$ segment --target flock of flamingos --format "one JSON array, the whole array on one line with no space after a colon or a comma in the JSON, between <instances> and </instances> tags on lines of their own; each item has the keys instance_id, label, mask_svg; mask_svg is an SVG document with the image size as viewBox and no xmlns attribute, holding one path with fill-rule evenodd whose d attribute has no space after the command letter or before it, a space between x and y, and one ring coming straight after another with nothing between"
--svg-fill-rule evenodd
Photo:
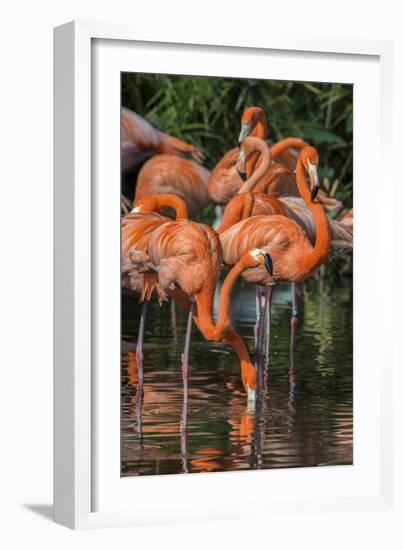
<instances>
[{"instance_id":1,"label":"flock of flamingos","mask_svg":"<svg viewBox=\"0 0 403 550\"><path fill-rule=\"evenodd\" d=\"M331 247L342 247L353 250L353 210L340 215L343 205L329 195L318 179L319 156L316 149L300 138L289 137L271 145L267 143L268 125L265 111L258 107L248 107L243 112L237 146L227 152L211 172L203 166L204 157L199 149L156 129L137 114L127 109L122 108L122 170L127 171L142 164L137 178L133 204L122 194L122 289L138 296L142 304L136 351L139 381L143 379L143 341L148 303L155 294L160 302L171 300L188 314L182 369L185 400L187 396L189 369L189 352L193 320L206 340L230 344L239 358L242 382L249 402L254 402L258 386L258 375L243 339L232 327L230 310L231 292L239 276L256 287L255 357L261 356L265 331L270 331L270 315L273 285L278 281L290 281L292 301L291 327L295 329L298 317L298 296L302 283L327 261ZM211 203L216 203L217 218L212 227L189 219ZM220 291L218 317L214 318L213 305L216 288L221 270L228 270Z\"/></svg>"}]
</instances>

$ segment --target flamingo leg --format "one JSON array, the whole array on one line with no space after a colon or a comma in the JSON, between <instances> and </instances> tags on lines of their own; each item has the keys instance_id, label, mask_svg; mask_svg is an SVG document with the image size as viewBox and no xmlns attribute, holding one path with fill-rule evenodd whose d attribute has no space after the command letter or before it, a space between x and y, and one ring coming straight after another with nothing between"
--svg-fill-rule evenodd
<instances>
[{"instance_id":1,"label":"flamingo leg","mask_svg":"<svg viewBox=\"0 0 403 550\"><path fill-rule=\"evenodd\" d=\"M292 282L291 285L292 308L292 318L297 318L299 313L298 308L297 286L295 282Z\"/></svg>"},{"instance_id":2,"label":"flamingo leg","mask_svg":"<svg viewBox=\"0 0 403 550\"><path fill-rule=\"evenodd\" d=\"M139 377L137 387L135 401L135 408L137 423L137 431L142 439L142 416L143 398L144 394L143 385L143 378Z\"/></svg>"},{"instance_id":3,"label":"flamingo leg","mask_svg":"<svg viewBox=\"0 0 403 550\"><path fill-rule=\"evenodd\" d=\"M144 360L143 347L144 337L145 323L147 311L148 302L149 301L145 300L142 305L140 319L139 329L136 348L136 357L138 370L138 374L139 380L143 378L143 358Z\"/></svg>"},{"instance_id":4,"label":"flamingo leg","mask_svg":"<svg viewBox=\"0 0 403 550\"><path fill-rule=\"evenodd\" d=\"M266 299L267 303L266 322L265 321L266 328L266 354L268 357L270 348L271 328L271 320L272 314L271 316L272 300L272 287L268 285L267 290L267 295Z\"/></svg>"},{"instance_id":5,"label":"flamingo leg","mask_svg":"<svg viewBox=\"0 0 403 550\"><path fill-rule=\"evenodd\" d=\"M268 297L268 293L266 288L261 290L261 317L257 337L256 353L261 354L264 336L265 323L267 314Z\"/></svg>"},{"instance_id":6,"label":"flamingo leg","mask_svg":"<svg viewBox=\"0 0 403 550\"><path fill-rule=\"evenodd\" d=\"M191 302L188 315L187 326L184 351L182 358L182 373L184 389L184 401L187 402L188 394L188 385L189 363L189 356L191 335L192 323L193 316L194 310L194 302Z\"/></svg>"},{"instance_id":7,"label":"flamingo leg","mask_svg":"<svg viewBox=\"0 0 403 550\"><path fill-rule=\"evenodd\" d=\"M139 429L141 432L141 413L143 401L143 390L144 374L143 361L144 357L143 350L144 333L146 316L148 303L145 299L142 305L140 319L139 331L138 336L136 348L136 357L138 377L138 384L136 394L136 411L138 422Z\"/></svg>"},{"instance_id":8,"label":"flamingo leg","mask_svg":"<svg viewBox=\"0 0 403 550\"><path fill-rule=\"evenodd\" d=\"M258 343L258 336L260 328L261 314L261 288L257 284L256 289L256 320L254 328L255 344L255 349L257 349Z\"/></svg>"},{"instance_id":9,"label":"flamingo leg","mask_svg":"<svg viewBox=\"0 0 403 550\"><path fill-rule=\"evenodd\" d=\"M175 346L177 346L178 340L177 321L176 312L176 307L174 299L171 296L171 305L170 303L171 309L171 323L173 334L174 342Z\"/></svg>"},{"instance_id":10,"label":"flamingo leg","mask_svg":"<svg viewBox=\"0 0 403 550\"><path fill-rule=\"evenodd\" d=\"M189 469L188 468L188 462L187 439L187 400L184 399L183 403L182 418L180 428L180 439L181 447L182 465L183 473L188 473Z\"/></svg>"},{"instance_id":11,"label":"flamingo leg","mask_svg":"<svg viewBox=\"0 0 403 550\"><path fill-rule=\"evenodd\" d=\"M291 414L289 422L291 431L292 425L292 414L295 413L294 401L295 397L296 372L295 357L295 349L296 327L296 322L295 324L291 322L290 341L290 353L289 378L289 387L288 406Z\"/></svg>"}]
</instances>

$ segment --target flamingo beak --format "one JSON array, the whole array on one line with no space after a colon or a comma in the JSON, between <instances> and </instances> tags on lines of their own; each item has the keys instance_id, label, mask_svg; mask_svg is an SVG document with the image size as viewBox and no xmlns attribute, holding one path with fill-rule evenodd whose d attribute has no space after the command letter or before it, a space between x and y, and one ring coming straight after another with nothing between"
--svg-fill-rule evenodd
<instances>
[{"instance_id":1,"label":"flamingo beak","mask_svg":"<svg viewBox=\"0 0 403 550\"><path fill-rule=\"evenodd\" d=\"M241 143L250 133L252 129L252 123L250 122L248 123L243 123L241 126L241 130L238 138L238 142Z\"/></svg>"},{"instance_id":2,"label":"flamingo beak","mask_svg":"<svg viewBox=\"0 0 403 550\"><path fill-rule=\"evenodd\" d=\"M271 276L273 276L273 262L270 255L267 253L265 253L264 256L264 262L266 269Z\"/></svg>"},{"instance_id":3,"label":"flamingo beak","mask_svg":"<svg viewBox=\"0 0 403 550\"><path fill-rule=\"evenodd\" d=\"M256 389L251 387L247 386L247 399L248 405L254 406L256 401Z\"/></svg>"},{"instance_id":4,"label":"flamingo beak","mask_svg":"<svg viewBox=\"0 0 403 550\"><path fill-rule=\"evenodd\" d=\"M245 172L238 170L238 169L237 167L237 172L243 182L245 182L247 180L247 176Z\"/></svg>"},{"instance_id":5,"label":"flamingo beak","mask_svg":"<svg viewBox=\"0 0 403 550\"><path fill-rule=\"evenodd\" d=\"M311 164L308 159L308 172L310 181L311 191L311 201L313 202L315 199L318 193L319 189L319 180L317 171L317 167L315 164Z\"/></svg>"},{"instance_id":6,"label":"flamingo beak","mask_svg":"<svg viewBox=\"0 0 403 550\"><path fill-rule=\"evenodd\" d=\"M141 207L139 206L137 206L133 208L130 213L136 213L141 211Z\"/></svg>"}]
</instances>

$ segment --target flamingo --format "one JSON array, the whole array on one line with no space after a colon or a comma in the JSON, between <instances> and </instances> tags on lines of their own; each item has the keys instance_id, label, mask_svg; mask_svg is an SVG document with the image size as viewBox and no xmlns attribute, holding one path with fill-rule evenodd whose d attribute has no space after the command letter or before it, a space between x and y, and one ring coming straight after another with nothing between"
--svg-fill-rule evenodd
<instances>
[{"instance_id":1,"label":"flamingo","mask_svg":"<svg viewBox=\"0 0 403 550\"><path fill-rule=\"evenodd\" d=\"M173 154L191 158L197 162L202 163L204 159L203 155L200 150L195 147L168 134L160 132L138 114L126 108L122 107L121 112L121 163L122 171L127 170L143 162L151 156L155 154Z\"/></svg>"},{"instance_id":2,"label":"flamingo","mask_svg":"<svg viewBox=\"0 0 403 550\"><path fill-rule=\"evenodd\" d=\"M161 215L158 211L168 207L175 212L177 219L187 218L186 205L177 197L173 195L159 195L152 197L148 197L136 204L131 213L122 219L121 235L122 251L122 288L139 296L142 303L139 331L136 349L136 357L142 381L143 343L147 305L154 291L158 290L158 282L155 273L133 268L131 249L135 247L138 259L142 252L144 257L147 246L148 240L155 229L160 225L173 220ZM158 300L167 299L160 292Z\"/></svg>"},{"instance_id":3,"label":"flamingo","mask_svg":"<svg viewBox=\"0 0 403 550\"><path fill-rule=\"evenodd\" d=\"M251 156L258 152L262 162L248 177L239 190L239 194L232 198L226 207L218 232L220 234L240 220L254 215L283 215L295 220L307 234L313 244L316 238L315 225L310 211L301 197L283 196L283 193L299 194L295 179L285 181L280 178L274 177L270 178L266 177L267 171L267 166L270 166L273 148L277 155L284 150L289 150L294 138L285 139L283 149L277 144L270 149L264 141L257 138L248 137L242 142L236 167L239 173L244 174ZM331 221L331 230L332 246L342 246L352 248L352 231L337 221ZM298 313L297 291L299 286L292 282L292 317L297 317ZM265 299L257 286L257 322L254 330L257 334L260 321L260 301ZM262 177L265 181L263 187L270 191L277 191L277 195L281 194L280 200L273 196L262 193L256 192L256 186L262 187L261 183ZM317 195L320 201L326 203L326 208L333 209L334 204L329 205L329 201L336 201L326 196L320 189Z\"/></svg>"},{"instance_id":4,"label":"flamingo","mask_svg":"<svg viewBox=\"0 0 403 550\"><path fill-rule=\"evenodd\" d=\"M208 186L209 195L216 204L227 204L232 197L237 193L242 185L242 179L236 168L240 148L236 147L227 152L218 163L211 174ZM270 178L281 177L286 180L293 177L292 172L295 168L295 157L302 148L309 144L299 138L290 137L282 140L272 146L272 156L275 161L266 170ZM255 137L263 140L267 139L268 127L266 113L259 107L250 107L244 110L241 120L241 130L238 141L242 144L246 137ZM257 152L248 159L248 174L259 161Z\"/></svg>"},{"instance_id":5,"label":"flamingo","mask_svg":"<svg viewBox=\"0 0 403 550\"><path fill-rule=\"evenodd\" d=\"M211 173L204 167L194 162L169 154L163 154L155 156L144 164L138 175L135 193L135 201L149 195L166 194L174 194L180 197L186 204L190 216L195 215L205 206L210 202L207 190L208 181Z\"/></svg>"},{"instance_id":6,"label":"flamingo","mask_svg":"<svg viewBox=\"0 0 403 550\"><path fill-rule=\"evenodd\" d=\"M282 197L278 199L267 194L259 193L246 192L234 196L225 208L221 224L218 230L218 234L222 234L227 229L241 220L258 215L282 215L293 219L300 225L307 235L310 241L314 244L316 239L316 229L311 211L301 197ZM338 247L352 248L353 240L352 228L350 224L351 216L348 214L346 218L342 218L338 220L329 219L331 242L331 247Z\"/></svg>"},{"instance_id":7,"label":"flamingo","mask_svg":"<svg viewBox=\"0 0 403 550\"><path fill-rule=\"evenodd\" d=\"M223 156L214 169L211 174L208 185L208 190L210 198L217 204L226 204L229 200L237 191L242 182L236 170L236 164L240 148L236 147L231 149ZM248 135L265 139L267 135L267 118L265 112L259 107L250 107L244 110L241 119L241 131L238 139L241 141Z\"/></svg>"},{"instance_id":8,"label":"flamingo","mask_svg":"<svg viewBox=\"0 0 403 550\"><path fill-rule=\"evenodd\" d=\"M294 140L299 140L302 149L308 145L298 138L287 138L282 141L287 145L283 149L280 141L271 148L260 138L248 137L243 140L240 148L238 158L236 165L236 170L244 182L239 188L238 193L252 191L255 193L263 193L280 198L287 196L300 196L296 183L294 171L292 172L280 164L272 162L273 156L273 150L277 154L290 150L290 147ZM328 211L336 212L343 206L341 202L327 195L323 190L319 188L317 195L318 200L325 206ZM263 170L261 165L268 166L269 169Z\"/></svg>"},{"instance_id":9,"label":"flamingo","mask_svg":"<svg viewBox=\"0 0 403 550\"><path fill-rule=\"evenodd\" d=\"M188 378L188 365L192 317L200 331L207 340L227 343L233 347L240 361L241 375L243 384L248 396L248 401L254 401L256 387L256 372L244 342L231 325L229 309L231 292L236 279L242 271L263 264L270 270L271 261L266 253L258 250L245 252L227 276L222 286L217 324L213 318L213 307L214 295L222 259L222 252L219 237L210 227L184 219L169 221L158 213L152 212L144 213L145 209L162 208L164 204L172 207L173 203L157 197L145 198L136 206L137 210L123 219L122 236L122 250L124 261L124 273L134 276L134 290L142 292L145 300L149 300L154 289L162 300L169 294L189 309L182 368L184 386L184 396L187 396ZM145 311L143 308L140 330L144 330ZM151 281L145 282L138 277L152 276ZM180 199L175 197L176 204Z\"/></svg>"},{"instance_id":10,"label":"flamingo","mask_svg":"<svg viewBox=\"0 0 403 550\"><path fill-rule=\"evenodd\" d=\"M267 305L270 320L271 296L272 285L276 282L281 280L296 283L301 283L313 273L327 259L330 246L330 236L329 221L323 206L315 199L319 189L317 170L319 159L317 152L313 147L308 146L302 150L297 161L296 174L296 181L300 195L311 212L315 227L316 235L314 246L305 232L295 220L281 215L261 215L245 219L230 227L219 236L223 247L224 261L229 266L234 265L246 250L257 247L269 253L273 260L274 266L273 276L268 276L267 272L259 268L245 271L242 275L247 281L259 285L263 297L261 309L264 320L267 313ZM260 352L263 335L262 326L258 325L257 348ZM310 191L306 179L306 174L309 179ZM293 314L292 323L296 322L296 318Z\"/></svg>"},{"instance_id":11,"label":"flamingo","mask_svg":"<svg viewBox=\"0 0 403 550\"><path fill-rule=\"evenodd\" d=\"M217 233L220 235L241 220L260 215L282 215L294 220L305 232L313 245L316 239L316 229L311 211L301 197L284 197L280 199L261 193L246 192L234 196L226 207ZM329 224L331 240L331 248L337 248L353 249L353 234L352 227L338 220L329 219ZM292 307L292 317L298 317L298 301L297 296L300 286L292 281L291 285ZM260 322L261 298L259 286L257 289L257 321L254 332L257 334Z\"/></svg>"}]
</instances>

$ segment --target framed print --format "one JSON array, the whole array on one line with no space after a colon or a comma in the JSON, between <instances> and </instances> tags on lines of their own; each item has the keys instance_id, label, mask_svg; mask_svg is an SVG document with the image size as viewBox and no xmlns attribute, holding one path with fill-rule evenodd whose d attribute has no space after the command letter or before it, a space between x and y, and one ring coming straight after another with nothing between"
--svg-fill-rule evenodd
<instances>
[{"instance_id":1,"label":"framed print","mask_svg":"<svg viewBox=\"0 0 403 550\"><path fill-rule=\"evenodd\" d=\"M148 36L127 26L72 22L55 30L55 521L74 528L249 517L288 510L297 515L310 502L310 512L346 510L394 512L393 433L388 419L395 412L392 398L395 361L392 317L381 324L372 322L375 312L389 307L386 291L393 275L381 267L392 242L382 238L394 223L376 199L380 178L390 171L392 109L392 44L387 42L273 35L259 43L254 37L225 42L212 36L199 43L190 37ZM393 202L393 185L385 187L384 199Z\"/></svg>"}]
</instances>

